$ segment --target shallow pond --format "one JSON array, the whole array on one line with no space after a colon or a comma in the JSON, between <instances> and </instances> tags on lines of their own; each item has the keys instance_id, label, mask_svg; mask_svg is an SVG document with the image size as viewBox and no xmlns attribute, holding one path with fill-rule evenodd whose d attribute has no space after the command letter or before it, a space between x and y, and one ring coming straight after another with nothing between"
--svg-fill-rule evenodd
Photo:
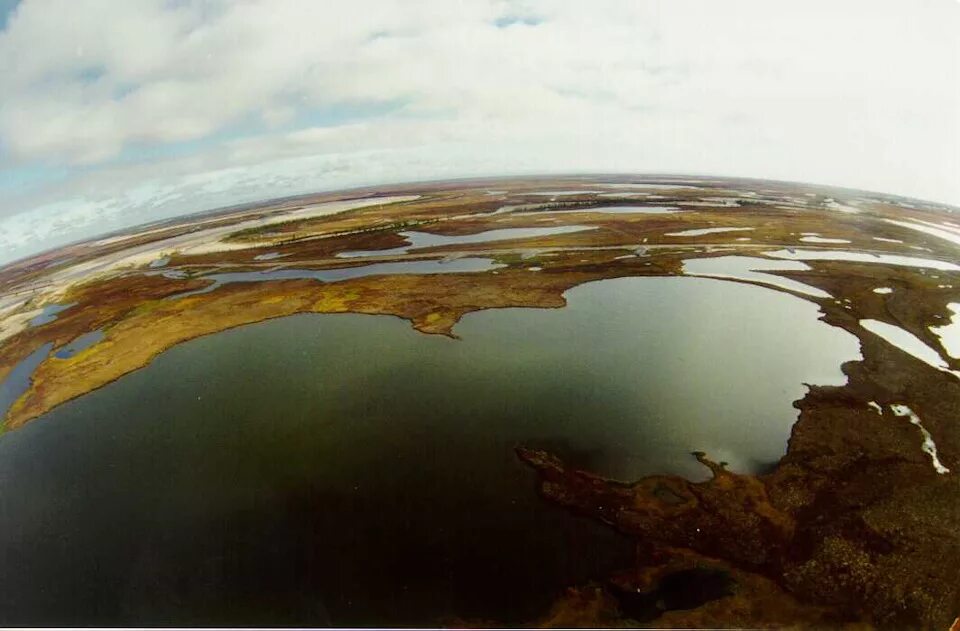
<instances>
[{"instance_id":1,"label":"shallow pond","mask_svg":"<svg viewBox=\"0 0 960 631\"><path fill-rule=\"evenodd\" d=\"M438 247L532 238L565 234L586 231L596 229L595 227L574 225L575 226L560 226L525 228L516 228L498 229L463 235L444 235L415 231L406 231L397 233L408 241L409 245L385 250L363 250L342 252L336 255L342 258L374 256L391 256L405 254L421 248Z\"/></svg>"},{"instance_id":2,"label":"shallow pond","mask_svg":"<svg viewBox=\"0 0 960 631\"><path fill-rule=\"evenodd\" d=\"M677 206L659 206L653 205L649 206L635 205L631 206L604 206L572 208L546 208L541 210L522 212L515 212L514 215L522 215L579 213L622 214L628 215L637 214L676 214L682 212Z\"/></svg>"},{"instance_id":3,"label":"shallow pond","mask_svg":"<svg viewBox=\"0 0 960 631\"><path fill-rule=\"evenodd\" d=\"M395 262L316 270L292 268L280 268L251 272L228 272L203 275L198 278L214 281L209 285L200 289L174 294L168 299L176 299L211 292L225 284L236 283L265 282L278 280L311 279L323 282L334 282L349 279L375 275L464 273L488 271L505 266L485 258L466 257L452 260L438 259Z\"/></svg>"},{"instance_id":4,"label":"shallow pond","mask_svg":"<svg viewBox=\"0 0 960 631\"><path fill-rule=\"evenodd\" d=\"M0 416L4 416L19 397L29 388L31 376L36 369L48 356L53 346L52 343L47 343L38 348L25 358L19 362L0 384Z\"/></svg>"},{"instance_id":5,"label":"shallow pond","mask_svg":"<svg viewBox=\"0 0 960 631\"><path fill-rule=\"evenodd\" d=\"M55 321L60 313L74 306L77 303L70 303L66 304L52 304L44 306L41 314L30 320L29 325L33 327L40 326Z\"/></svg>"},{"instance_id":6,"label":"shallow pond","mask_svg":"<svg viewBox=\"0 0 960 631\"><path fill-rule=\"evenodd\" d=\"M54 356L59 359L69 359L86 349L101 341L105 336L103 330L95 330L81 335L67 344L55 351Z\"/></svg>"},{"instance_id":7,"label":"shallow pond","mask_svg":"<svg viewBox=\"0 0 960 631\"><path fill-rule=\"evenodd\" d=\"M632 563L632 544L599 524L570 515L536 497L534 476L513 455L516 444L550 448L574 463L623 479L665 471L704 479L689 451L701 450L741 471L764 471L782 455L796 412L791 403L805 394L803 383L843 383L840 362L859 357L857 338L817 320L816 305L769 289L722 280L680 277L599 281L570 290L564 309L504 309L468 314L456 328L461 340L419 334L398 318L352 314L292 316L223 332L171 348L148 366L0 437L0 624L437 625L452 615L518 625L542 614L564 587L593 580Z\"/></svg>"}]
</instances>

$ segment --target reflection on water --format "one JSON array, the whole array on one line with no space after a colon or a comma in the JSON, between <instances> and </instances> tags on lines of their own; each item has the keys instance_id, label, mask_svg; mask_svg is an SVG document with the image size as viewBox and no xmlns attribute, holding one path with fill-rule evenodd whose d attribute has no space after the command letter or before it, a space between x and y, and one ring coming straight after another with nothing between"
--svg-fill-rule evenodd
<instances>
[{"instance_id":1,"label":"reflection on water","mask_svg":"<svg viewBox=\"0 0 960 631\"><path fill-rule=\"evenodd\" d=\"M529 228L515 228L491 230L467 235L441 235L424 232L408 231L397 233L408 241L409 245L385 250L353 251L342 252L336 255L343 258L371 256L389 256L405 254L420 248L469 244L531 238L557 235L596 229L597 227L574 225L572 226L560 226Z\"/></svg>"},{"instance_id":2,"label":"reflection on water","mask_svg":"<svg viewBox=\"0 0 960 631\"><path fill-rule=\"evenodd\" d=\"M354 267L317 270L285 268L252 272L234 272L205 275L201 278L215 281L210 285L198 290L194 290L173 295L168 299L177 299L211 292L225 284L297 279L312 279L324 282L332 282L365 276L397 274L429 274L479 272L493 270L504 266L484 258L460 258L451 260L427 260L398 262L366 265Z\"/></svg>"},{"instance_id":3,"label":"reflection on water","mask_svg":"<svg viewBox=\"0 0 960 631\"><path fill-rule=\"evenodd\" d=\"M537 498L534 475L513 455L516 444L551 448L575 464L622 478L667 472L705 477L688 452L701 449L739 471L760 470L782 455L805 383L841 383L840 362L858 357L857 339L818 320L816 305L772 290L712 279L676 278L603 280L570 290L567 308L490 310L467 315L457 327L460 341L417 333L402 319L354 314L293 316L223 332L173 347L147 367L61 407L0 439L0 623L105 624L435 625L451 614L516 624L532 620L568 585L580 584L632 563L632 544L599 524L578 518Z\"/></svg>"}]
</instances>

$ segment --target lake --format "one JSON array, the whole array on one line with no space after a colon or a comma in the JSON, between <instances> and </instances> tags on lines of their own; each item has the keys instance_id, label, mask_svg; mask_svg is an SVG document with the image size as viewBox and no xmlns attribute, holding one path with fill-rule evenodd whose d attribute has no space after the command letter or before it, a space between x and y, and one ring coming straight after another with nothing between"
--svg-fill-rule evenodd
<instances>
[{"instance_id":1,"label":"lake","mask_svg":"<svg viewBox=\"0 0 960 631\"><path fill-rule=\"evenodd\" d=\"M660 472L705 479L707 473L688 453L698 449L740 471L763 472L782 456L806 384L842 384L841 362L860 358L857 338L819 321L817 305L774 290L722 280L674 277L600 281L571 289L564 309L501 309L468 314L455 328L460 340L420 334L399 318L353 314L289 316L200 338L170 349L145 368L62 406L0 439L0 625L435 625L454 616L518 625L543 614L564 587L590 582L633 563L633 543L599 524L570 515L536 496L536 478L513 454L518 444L551 449L577 465L625 480Z\"/></svg>"}]
</instances>

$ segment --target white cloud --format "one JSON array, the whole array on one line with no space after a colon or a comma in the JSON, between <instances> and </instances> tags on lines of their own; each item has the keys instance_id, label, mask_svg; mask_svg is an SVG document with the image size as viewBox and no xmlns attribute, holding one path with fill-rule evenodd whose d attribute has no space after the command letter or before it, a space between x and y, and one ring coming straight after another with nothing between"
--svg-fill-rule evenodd
<instances>
[{"instance_id":1,"label":"white cloud","mask_svg":"<svg viewBox=\"0 0 960 631\"><path fill-rule=\"evenodd\" d=\"M82 234L80 217L99 217L86 232L228 203L353 184L476 173L597 170L701 172L816 181L960 203L960 42L960 4L946 0L808 0L801 2L674 0L585 3L571 0L454 2L433 0L415 3L366 0L330 4L299 0L187 1L25 0L0 35L0 142L8 165L73 165L72 177L48 188L0 201L0 261ZM72 220L41 232L33 225L62 214ZM152 150L172 145L177 151L148 158Z\"/></svg>"}]
</instances>

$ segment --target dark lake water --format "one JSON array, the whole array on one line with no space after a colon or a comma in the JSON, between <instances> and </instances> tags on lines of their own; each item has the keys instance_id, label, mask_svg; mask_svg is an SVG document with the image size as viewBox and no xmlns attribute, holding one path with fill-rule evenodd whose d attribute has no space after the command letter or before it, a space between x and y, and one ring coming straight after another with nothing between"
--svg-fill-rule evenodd
<instances>
[{"instance_id":1,"label":"dark lake water","mask_svg":"<svg viewBox=\"0 0 960 631\"><path fill-rule=\"evenodd\" d=\"M583 466L624 479L666 471L702 479L705 472L687 453L700 449L740 470L762 470L782 456L796 412L791 403L806 392L802 383L841 383L840 362L860 357L856 338L818 321L814 304L767 289L708 278L615 279L572 289L565 309L507 309L468 314L456 329L462 340L419 334L398 318L350 314L293 316L231 330L173 347L148 366L0 438L0 625L65 625L434 625L451 615L518 624L542 614L560 591L632 564L632 543L599 524L569 515L537 497L534 476L513 455L516 444L549 447Z\"/></svg>"}]
</instances>

